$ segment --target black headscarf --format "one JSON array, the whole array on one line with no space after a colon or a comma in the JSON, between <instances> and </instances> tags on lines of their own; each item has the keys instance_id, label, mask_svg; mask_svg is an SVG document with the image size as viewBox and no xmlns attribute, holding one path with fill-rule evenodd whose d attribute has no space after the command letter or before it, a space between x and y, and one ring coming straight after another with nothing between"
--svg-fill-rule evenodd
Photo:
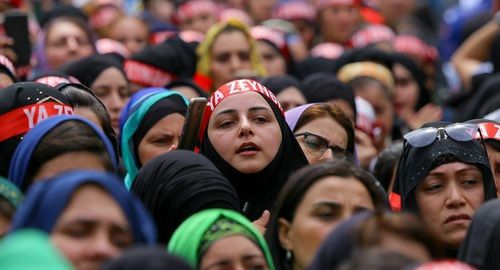
<instances>
[{"instance_id":1,"label":"black headscarf","mask_svg":"<svg viewBox=\"0 0 500 270\"><path fill-rule=\"evenodd\" d=\"M316 73L305 78L302 82L305 96L308 102L308 103L312 103L327 102L333 100L338 99L346 101L350 105L354 112L356 112L355 97L353 89L349 86L338 80L334 74L326 73Z\"/></svg>"},{"instance_id":2,"label":"black headscarf","mask_svg":"<svg viewBox=\"0 0 500 270\"><path fill-rule=\"evenodd\" d=\"M93 83L98 77L99 75L107 69L113 67L117 69L122 73L125 78L127 78L124 71L123 66L123 58L117 54L113 53L109 53L107 54L95 55L78 60L67 64L63 66L60 70L63 73L74 77L78 79L82 84L90 88Z\"/></svg>"},{"instance_id":3,"label":"black headscarf","mask_svg":"<svg viewBox=\"0 0 500 270\"><path fill-rule=\"evenodd\" d=\"M369 211L366 211L355 215L339 224L328 236L323 242L321 246L318 250L314 259L309 269L312 270L326 270L337 269L344 261L349 259L353 254L355 250L356 235L355 234L356 229L365 221L372 217L373 213Z\"/></svg>"},{"instance_id":4,"label":"black headscarf","mask_svg":"<svg viewBox=\"0 0 500 270\"><path fill-rule=\"evenodd\" d=\"M434 142L427 146L415 148L405 141L403 152L399 161L394 188L396 192L401 195L401 209L419 213L414 193L416 187L422 183L431 170L442 164L436 163L444 156L451 156L457 159L461 162L476 166L482 172L484 188L485 201L491 199L496 198L496 192L495 185L490 167L488 158L483 145L475 140L467 141L456 141L449 136L440 140L436 138ZM424 125L424 127L446 127L449 123L444 122L437 122Z\"/></svg>"},{"instance_id":5,"label":"black headscarf","mask_svg":"<svg viewBox=\"0 0 500 270\"><path fill-rule=\"evenodd\" d=\"M132 186L133 190L153 215L159 232L159 242L167 243L175 230L183 221L193 214L202 210L212 208L220 208L238 211L240 207L236 192L231 184L213 164L204 156L190 151L180 150L175 150L155 158L142 167Z\"/></svg>"},{"instance_id":6,"label":"black headscarf","mask_svg":"<svg viewBox=\"0 0 500 270\"><path fill-rule=\"evenodd\" d=\"M7 176L8 170L12 156L17 146L22 139L22 136L41 120L54 115L72 113L72 109L69 111L63 108L70 108L69 102L59 91L52 87L45 84L29 82L19 82L11 85L5 88L0 91L0 125L2 125L2 130L0 133L0 175ZM42 108L36 109L43 103L49 104L44 108L46 113L40 114ZM66 107L59 107L63 105Z\"/></svg>"},{"instance_id":7,"label":"black headscarf","mask_svg":"<svg viewBox=\"0 0 500 270\"><path fill-rule=\"evenodd\" d=\"M185 102L180 95L171 95L156 102L148 111L142 119L136 131L133 136L134 153L139 153L138 148L140 143L149 130L158 122L165 117L173 113L178 113L185 117L187 110L187 106ZM136 159L137 164L141 165L137 154Z\"/></svg>"},{"instance_id":8,"label":"black headscarf","mask_svg":"<svg viewBox=\"0 0 500 270\"><path fill-rule=\"evenodd\" d=\"M498 96L500 96L500 91L498 91L500 88L500 72L491 76L483 82L477 91L471 96L469 101L465 105L465 106L459 109L461 113L457 113L461 118L462 121L477 118L484 116L485 115L479 115L479 112L482 111L483 106L489 101L493 99L497 99ZM496 108L500 108L500 104L496 104ZM495 108L494 104L491 109Z\"/></svg>"},{"instance_id":9,"label":"black headscarf","mask_svg":"<svg viewBox=\"0 0 500 270\"><path fill-rule=\"evenodd\" d=\"M307 77L316 73L326 73L335 74L334 71L335 61L328 59L320 57L309 57L296 64L296 67L299 79L303 79Z\"/></svg>"},{"instance_id":10,"label":"black headscarf","mask_svg":"<svg viewBox=\"0 0 500 270\"><path fill-rule=\"evenodd\" d=\"M136 270L140 269L155 270L193 270L190 266L180 258L169 254L166 252L165 248L144 246L138 246L127 250L119 257L108 262L103 265L102 270Z\"/></svg>"},{"instance_id":11,"label":"black headscarf","mask_svg":"<svg viewBox=\"0 0 500 270\"><path fill-rule=\"evenodd\" d=\"M179 78L183 77L190 78L194 75L197 59L194 47L178 37L168 39L164 42L160 44L146 48L132 56L130 60L140 62L154 67L163 71L168 72L174 76Z\"/></svg>"},{"instance_id":12,"label":"black headscarf","mask_svg":"<svg viewBox=\"0 0 500 270\"><path fill-rule=\"evenodd\" d=\"M251 220L255 220L261 216L264 210L271 209L279 193L291 174L302 167L309 164L300 146L289 127L280 108L271 99L261 92L257 92L265 99L272 109L280 128L282 138L281 144L275 157L264 169L259 172L251 174L246 174L238 171L222 158L217 152L208 138L207 128L210 116L207 117L208 106L205 112L205 117L201 124L204 131L200 147L200 152L211 160L218 169L228 178L235 188L240 199L242 209L245 216ZM229 89L229 83L222 86L214 93L212 97L221 93L227 96L231 95Z\"/></svg>"},{"instance_id":13,"label":"black headscarf","mask_svg":"<svg viewBox=\"0 0 500 270\"><path fill-rule=\"evenodd\" d=\"M180 78L168 83L165 87L166 89L170 89L175 90L171 88L173 88L183 86L188 87L195 91L198 95L200 97L208 97L206 91L205 91L195 82L190 78Z\"/></svg>"},{"instance_id":14,"label":"black headscarf","mask_svg":"<svg viewBox=\"0 0 500 270\"><path fill-rule=\"evenodd\" d=\"M418 86L419 90L419 94L417 102L414 108L416 112L418 110L431 101L430 97L429 92L425 85L426 77L424 72L417 64L413 59L403 54L399 53L395 53L391 55L394 64L400 64L406 68L410 72Z\"/></svg>"},{"instance_id":15,"label":"black headscarf","mask_svg":"<svg viewBox=\"0 0 500 270\"><path fill-rule=\"evenodd\" d=\"M477 209L469 226L466 237L459 250L458 259L471 265L480 270L494 270L498 269L499 263L498 254L500 254L500 246L497 244L500 243L500 200L491 200Z\"/></svg>"},{"instance_id":16,"label":"black headscarf","mask_svg":"<svg viewBox=\"0 0 500 270\"><path fill-rule=\"evenodd\" d=\"M265 78L261 80L262 84L267 87L267 88L273 92L273 94L278 95L279 93L287 88L291 87L295 87L296 88L301 92L303 87L300 82L295 77L288 75L283 75L279 76L274 76Z\"/></svg>"}]
</instances>

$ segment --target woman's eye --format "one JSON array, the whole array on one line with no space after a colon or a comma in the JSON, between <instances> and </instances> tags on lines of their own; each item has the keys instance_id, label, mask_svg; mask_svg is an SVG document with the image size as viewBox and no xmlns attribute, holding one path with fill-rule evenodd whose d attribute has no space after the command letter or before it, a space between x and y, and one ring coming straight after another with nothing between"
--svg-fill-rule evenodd
<instances>
[{"instance_id":1,"label":"woman's eye","mask_svg":"<svg viewBox=\"0 0 500 270\"><path fill-rule=\"evenodd\" d=\"M234 122L232 121L225 121L221 122L218 126L220 128L227 128L233 125Z\"/></svg>"},{"instance_id":2,"label":"woman's eye","mask_svg":"<svg viewBox=\"0 0 500 270\"><path fill-rule=\"evenodd\" d=\"M89 232L89 230L83 226L73 226L75 227L70 227L64 230L64 234L70 237L75 238L82 238L86 236Z\"/></svg>"},{"instance_id":3,"label":"woman's eye","mask_svg":"<svg viewBox=\"0 0 500 270\"><path fill-rule=\"evenodd\" d=\"M218 62L224 63L229 61L230 57L230 54L228 53L225 53L215 56L215 60Z\"/></svg>"},{"instance_id":4,"label":"woman's eye","mask_svg":"<svg viewBox=\"0 0 500 270\"><path fill-rule=\"evenodd\" d=\"M434 192L439 191L442 187L442 185L440 184L435 184L427 186L425 190L428 192Z\"/></svg>"},{"instance_id":5,"label":"woman's eye","mask_svg":"<svg viewBox=\"0 0 500 270\"><path fill-rule=\"evenodd\" d=\"M465 180L463 181L463 185L468 186L476 186L479 182L478 180L472 179L468 179L470 180Z\"/></svg>"},{"instance_id":6,"label":"woman's eye","mask_svg":"<svg viewBox=\"0 0 500 270\"><path fill-rule=\"evenodd\" d=\"M253 120L259 123L267 123L268 121L269 120L265 117L257 117Z\"/></svg>"}]
</instances>

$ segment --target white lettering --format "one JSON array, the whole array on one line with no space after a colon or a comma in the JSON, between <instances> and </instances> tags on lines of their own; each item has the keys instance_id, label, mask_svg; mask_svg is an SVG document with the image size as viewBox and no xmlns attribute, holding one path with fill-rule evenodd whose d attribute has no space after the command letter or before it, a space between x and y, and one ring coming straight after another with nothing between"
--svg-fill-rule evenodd
<instances>
[{"instance_id":1,"label":"white lettering","mask_svg":"<svg viewBox=\"0 0 500 270\"><path fill-rule=\"evenodd\" d=\"M494 127L498 129L497 130L494 136L496 140L500 140L500 125L498 125L494 124Z\"/></svg>"},{"instance_id":2,"label":"white lettering","mask_svg":"<svg viewBox=\"0 0 500 270\"><path fill-rule=\"evenodd\" d=\"M207 106L209 106L212 112L214 110L214 106L213 102L214 96L212 95L209 99L208 103L207 101Z\"/></svg>"},{"instance_id":3,"label":"white lettering","mask_svg":"<svg viewBox=\"0 0 500 270\"><path fill-rule=\"evenodd\" d=\"M247 80L239 80L237 81L240 87L239 91L247 91L252 90L248 88Z\"/></svg>"},{"instance_id":4,"label":"white lettering","mask_svg":"<svg viewBox=\"0 0 500 270\"><path fill-rule=\"evenodd\" d=\"M238 81L230 81L232 82L228 83L230 88L229 93L231 96L234 93L238 92L237 88L236 90L236 85Z\"/></svg>"},{"instance_id":5,"label":"white lettering","mask_svg":"<svg viewBox=\"0 0 500 270\"><path fill-rule=\"evenodd\" d=\"M215 98L215 106L217 106L220 101L224 98L224 96L220 91L216 91L214 94Z\"/></svg>"},{"instance_id":6,"label":"white lettering","mask_svg":"<svg viewBox=\"0 0 500 270\"><path fill-rule=\"evenodd\" d=\"M37 124L44 120L48 118L48 114L46 109L45 106L41 105L42 106L39 106L37 122Z\"/></svg>"},{"instance_id":7,"label":"white lettering","mask_svg":"<svg viewBox=\"0 0 500 270\"><path fill-rule=\"evenodd\" d=\"M29 109L23 109L23 111L27 117L28 118L29 128L32 129L30 128L34 127L34 118L36 107L32 107Z\"/></svg>"},{"instance_id":8,"label":"white lettering","mask_svg":"<svg viewBox=\"0 0 500 270\"><path fill-rule=\"evenodd\" d=\"M56 109L57 111L57 115L62 115L64 111L62 110L64 110L64 106L56 104L54 106L55 111Z\"/></svg>"}]
</instances>

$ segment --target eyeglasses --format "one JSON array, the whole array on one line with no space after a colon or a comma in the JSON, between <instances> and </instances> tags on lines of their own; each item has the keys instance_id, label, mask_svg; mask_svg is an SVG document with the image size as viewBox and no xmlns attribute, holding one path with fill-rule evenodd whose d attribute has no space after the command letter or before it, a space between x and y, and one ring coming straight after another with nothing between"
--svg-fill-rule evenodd
<instances>
[{"instance_id":1,"label":"eyeglasses","mask_svg":"<svg viewBox=\"0 0 500 270\"><path fill-rule=\"evenodd\" d=\"M447 139L449 137L457 141L468 141L475 140L476 135L479 130L477 124L467 123L458 123L439 128L431 127L423 128L415 130L404 135L404 139L413 147L423 147L429 145L435 141L436 139L441 140Z\"/></svg>"},{"instance_id":2,"label":"eyeglasses","mask_svg":"<svg viewBox=\"0 0 500 270\"><path fill-rule=\"evenodd\" d=\"M306 132L301 133L295 134L295 137L304 136L304 143L307 150L310 154L317 156L322 156L327 149L331 149L334 154L340 154L344 156L348 155L348 151L336 145L329 145L326 139L318 135L312 133Z\"/></svg>"}]
</instances>

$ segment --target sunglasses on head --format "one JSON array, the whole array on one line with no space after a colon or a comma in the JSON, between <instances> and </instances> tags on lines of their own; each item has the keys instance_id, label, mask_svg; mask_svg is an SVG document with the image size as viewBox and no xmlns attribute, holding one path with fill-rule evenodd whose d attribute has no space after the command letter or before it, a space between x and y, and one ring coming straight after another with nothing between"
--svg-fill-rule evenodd
<instances>
[{"instance_id":1,"label":"sunglasses on head","mask_svg":"<svg viewBox=\"0 0 500 270\"><path fill-rule=\"evenodd\" d=\"M327 139L315 134L308 132L296 133L294 137L304 136L304 144L308 152L313 155L317 156L321 156L325 153L327 149L331 149L334 154L340 154L343 156L348 156L348 151L336 145L329 145Z\"/></svg>"},{"instance_id":2,"label":"sunglasses on head","mask_svg":"<svg viewBox=\"0 0 500 270\"><path fill-rule=\"evenodd\" d=\"M436 140L444 140L450 138L456 141L460 141L462 142L474 140L477 138L475 137L479 130L477 124L467 123L458 123L438 128L434 127L430 127L418 129L408 133L404 137L405 141L409 144L414 147L424 147L429 145Z\"/></svg>"}]
</instances>

